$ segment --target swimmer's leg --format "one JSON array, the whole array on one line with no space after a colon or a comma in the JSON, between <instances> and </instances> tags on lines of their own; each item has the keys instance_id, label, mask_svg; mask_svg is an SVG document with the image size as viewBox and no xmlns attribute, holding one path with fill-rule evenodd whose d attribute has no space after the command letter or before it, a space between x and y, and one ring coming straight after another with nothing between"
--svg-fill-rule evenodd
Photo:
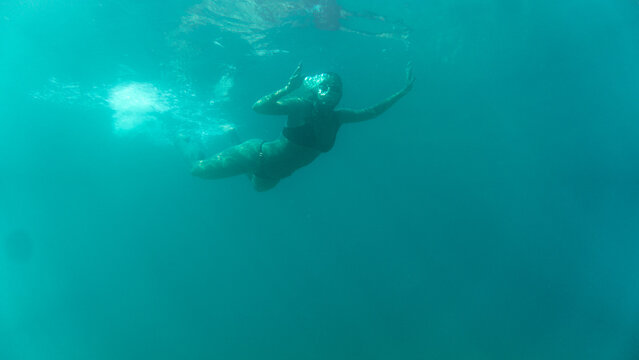
<instances>
[{"instance_id":1,"label":"swimmer's leg","mask_svg":"<svg viewBox=\"0 0 639 360\"><path fill-rule=\"evenodd\" d=\"M342 25L340 27L340 31L352 33L360 36L367 37L373 37L387 39L395 39L407 42L409 38L410 33L408 31L394 32L379 32L377 33L358 30Z\"/></svg>"},{"instance_id":2,"label":"swimmer's leg","mask_svg":"<svg viewBox=\"0 0 639 360\"><path fill-rule=\"evenodd\" d=\"M346 19L350 17L364 19L378 22L386 25L392 28L390 31L386 31L374 32L355 29L341 24L340 29L341 31L353 33L362 36L401 40L405 42L408 42L412 30L400 20L391 20L388 18L370 11L349 11L342 9L341 16L342 19Z\"/></svg>"},{"instance_id":3,"label":"swimmer's leg","mask_svg":"<svg viewBox=\"0 0 639 360\"><path fill-rule=\"evenodd\" d=\"M269 190L273 188L278 184L279 180L280 179L269 179L260 177L253 174L250 177L250 178L253 184L255 190L259 192L263 192Z\"/></svg>"},{"instance_id":4,"label":"swimmer's leg","mask_svg":"<svg viewBox=\"0 0 639 360\"><path fill-rule=\"evenodd\" d=\"M210 179L216 179L229 177L237 175L254 173L258 168L260 160L259 158L260 148L263 141L258 139L253 139L231 147L215 155L208 159L197 161L191 171L194 176Z\"/></svg>"}]
</instances>

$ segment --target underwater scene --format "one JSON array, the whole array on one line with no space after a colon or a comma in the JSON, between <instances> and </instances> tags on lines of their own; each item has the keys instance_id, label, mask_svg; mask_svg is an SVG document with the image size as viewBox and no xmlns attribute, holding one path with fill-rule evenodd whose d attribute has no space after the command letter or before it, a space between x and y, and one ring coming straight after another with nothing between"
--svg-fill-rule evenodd
<instances>
[{"instance_id":1,"label":"underwater scene","mask_svg":"<svg viewBox=\"0 0 639 360\"><path fill-rule=\"evenodd\" d=\"M136 0L0 0L0 360L278 359L289 360L563 359L639 360L639 1L635 0Z\"/></svg>"}]
</instances>

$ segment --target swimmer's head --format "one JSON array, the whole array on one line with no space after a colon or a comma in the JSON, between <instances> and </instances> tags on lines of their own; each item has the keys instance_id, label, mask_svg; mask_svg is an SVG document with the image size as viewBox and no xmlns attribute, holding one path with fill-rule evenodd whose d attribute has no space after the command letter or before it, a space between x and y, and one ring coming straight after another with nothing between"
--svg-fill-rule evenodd
<instances>
[{"instance_id":1,"label":"swimmer's head","mask_svg":"<svg viewBox=\"0 0 639 360\"><path fill-rule=\"evenodd\" d=\"M342 94L342 83L339 75L332 73L325 73L317 75L305 77L303 86L313 93L314 100L319 107L330 108L334 108L340 101Z\"/></svg>"}]
</instances>

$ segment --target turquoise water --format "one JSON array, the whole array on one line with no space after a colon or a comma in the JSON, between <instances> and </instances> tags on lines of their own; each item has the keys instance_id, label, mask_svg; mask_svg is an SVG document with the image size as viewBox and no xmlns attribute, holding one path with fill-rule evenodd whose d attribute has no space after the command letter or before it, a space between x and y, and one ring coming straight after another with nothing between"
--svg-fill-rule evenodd
<instances>
[{"instance_id":1,"label":"turquoise water","mask_svg":"<svg viewBox=\"0 0 639 360\"><path fill-rule=\"evenodd\" d=\"M84 1L0 0L0 344L1 360L154 359L639 359L639 63L639 3L634 0L528 1L524 0L340 1L345 10L382 14L386 21L354 17L342 23L357 30L398 35L405 26L412 30L408 39L318 29L299 1ZM229 145L225 130L234 126L242 138L275 138L285 119L252 113L252 102L283 85L300 60L306 72L336 71L345 83L341 106L356 108L373 104L404 86L404 66L412 60L417 80L413 91L378 119L341 128L335 148L266 193L255 193L245 176L208 182L191 176L184 157L174 144L177 135L189 134L210 154Z\"/></svg>"}]
</instances>

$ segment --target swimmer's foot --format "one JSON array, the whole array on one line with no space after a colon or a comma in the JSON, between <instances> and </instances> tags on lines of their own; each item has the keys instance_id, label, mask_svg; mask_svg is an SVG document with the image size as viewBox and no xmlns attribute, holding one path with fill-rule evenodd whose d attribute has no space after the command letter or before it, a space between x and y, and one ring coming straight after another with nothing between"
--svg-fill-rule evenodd
<instances>
[{"instance_id":1,"label":"swimmer's foot","mask_svg":"<svg viewBox=\"0 0 639 360\"><path fill-rule=\"evenodd\" d=\"M192 165L199 161L205 159L206 156L197 142L193 141L192 137L184 134L178 134L176 138L175 144L178 149L188 163Z\"/></svg>"},{"instance_id":2,"label":"swimmer's foot","mask_svg":"<svg viewBox=\"0 0 639 360\"><path fill-rule=\"evenodd\" d=\"M182 141L187 143L191 141L191 136L183 134L178 134L177 137L178 141Z\"/></svg>"},{"instance_id":3,"label":"swimmer's foot","mask_svg":"<svg viewBox=\"0 0 639 360\"><path fill-rule=\"evenodd\" d=\"M221 126L222 133L223 132L228 138L228 139L232 146L237 145L241 143L241 141L236 128L232 125L228 124Z\"/></svg>"}]
</instances>

